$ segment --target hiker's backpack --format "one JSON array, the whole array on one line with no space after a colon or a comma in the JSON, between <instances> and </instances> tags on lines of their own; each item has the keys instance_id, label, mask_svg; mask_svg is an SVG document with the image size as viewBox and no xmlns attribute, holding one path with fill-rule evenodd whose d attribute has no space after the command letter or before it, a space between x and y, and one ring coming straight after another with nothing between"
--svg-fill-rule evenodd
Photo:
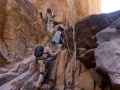
<instances>
[{"instance_id":1,"label":"hiker's backpack","mask_svg":"<svg viewBox=\"0 0 120 90\"><path fill-rule=\"evenodd\" d=\"M44 51L44 47L42 46L38 46L35 48L34 55L36 58L40 58L42 55Z\"/></svg>"}]
</instances>

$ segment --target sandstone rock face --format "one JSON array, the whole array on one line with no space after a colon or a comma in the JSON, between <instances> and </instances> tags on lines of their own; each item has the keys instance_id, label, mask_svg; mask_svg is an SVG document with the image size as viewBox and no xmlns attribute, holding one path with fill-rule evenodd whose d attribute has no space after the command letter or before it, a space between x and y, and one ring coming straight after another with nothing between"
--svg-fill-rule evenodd
<instances>
[{"instance_id":1,"label":"sandstone rock face","mask_svg":"<svg viewBox=\"0 0 120 90\"><path fill-rule=\"evenodd\" d=\"M27 53L27 48L33 48L33 45L39 42L41 42L42 34L43 33L45 29L44 25L41 20L39 16L39 14L36 6L28 0L22 1L24 0L3 0L5 1L0 1L1 11L0 22L1 20L0 31L0 39L1 45L0 43L0 48L5 56L9 55L10 58L15 58L21 56L25 56L26 51Z\"/></svg>"},{"instance_id":2,"label":"sandstone rock face","mask_svg":"<svg viewBox=\"0 0 120 90\"><path fill-rule=\"evenodd\" d=\"M0 12L1 12L0 15L0 37L4 36L3 35L4 28L6 16L5 14L5 10L6 2L8 0L3 0L5 1L0 1L0 9L1 7Z\"/></svg>"},{"instance_id":3,"label":"sandstone rock face","mask_svg":"<svg viewBox=\"0 0 120 90\"><path fill-rule=\"evenodd\" d=\"M65 50L61 52L59 62L57 68L57 70L56 75L57 73L56 78L57 78L56 81L57 88L60 90L64 90L65 86L64 87L65 83L65 80L64 82L65 78L65 67L67 63L67 55L68 57L67 53L68 54L66 50Z\"/></svg>"},{"instance_id":4,"label":"sandstone rock face","mask_svg":"<svg viewBox=\"0 0 120 90\"><path fill-rule=\"evenodd\" d=\"M73 0L53 0L55 1L51 0L30 0L32 1L36 4L40 12L42 12L43 17L45 17L47 8L51 8L53 12L54 12L56 17L55 18L56 21L59 22L65 22L67 26L71 26L72 22L69 20L71 20L70 17L72 8ZM75 0L74 5L74 12L75 20L76 22L81 19L89 15L94 14L99 14L101 11L101 0L94 1L92 0Z\"/></svg>"},{"instance_id":5,"label":"sandstone rock face","mask_svg":"<svg viewBox=\"0 0 120 90\"><path fill-rule=\"evenodd\" d=\"M77 60L77 68L75 72L71 71L73 70L73 67L72 58L69 57L66 49L64 49L56 58L52 63L50 66L52 65L51 71L47 74L51 76L46 80L50 80L48 81L43 83L41 87L41 88L45 89L50 88L48 89L52 88L51 90L57 89L58 90L62 90L64 89L69 90L73 88L74 86L75 90L83 89L84 88L90 90L94 90L94 79L92 78L90 70L84 67L85 66L81 64L79 60ZM28 58L23 58L25 59L13 63L11 67L11 65L6 66L7 69L3 68L4 69L0 68L2 74L0 76L0 80L3 82L0 82L0 90L7 90L8 88L8 87L13 90L33 90L33 86L34 86L38 78L39 72L34 66L34 62L35 57L33 55ZM72 76L74 72L74 78ZM73 79L74 80L74 84L71 83L73 83ZM17 63L16 64L16 65L13 64ZM9 66L9 70L8 68ZM89 79L89 83L88 81Z\"/></svg>"},{"instance_id":6,"label":"sandstone rock face","mask_svg":"<svg viewBox=\"0 0 120 90\"><path fill-rule=\"evenodd\" d=\"M90 90L94 90L94 81L91 74L89 69L85 68L84 65L80 64L82 65L81 68L80 74L78 79L77 80L78 85L77 88L83 89ZM78 90L79 89L77 89L77 90Z\"/></svg>"},{"instance_id":7,"label":"sandstone rock face","mask_svg":"<svg viewBox=\"0 0 120 90\"><path fill-rule=\"evenodd\" d=\"M60 22L62 21L68 23L65 25L70 26L70 18L69 13L71 9L71 3L73 3L73 1L71 0L72 1L65 0L67 1L59 1L41 0L11 0L3 0L5 1L0 1L1 12L0 17L0 39L1 45L4 44L3 46L0 46L0 48L2 51L3 55L8 56L8 54L10 58L20 58L20 56L24 56L25 54L28 50L27 48L33 48L33 46L37 43L41 42L43 36L48 32L44 32L45 28L43 21L41 21L39 14L39 12L42 12L43 17L45 16L46 12L46 10L48 7L52 9L56 16L56 21ZM100 13L100 4L100 0L95 2L92 1L92 0L89 2L89 0L86 2L84 2L84 0L79 1L76 0L75 5L75 12L81 12L79 13L75 13L76 21L84 17L93 13ZM91 10L84 11L84 8L87 8ZM97 10L92 10L95 9L93 6L98 7ZM86 7L85 3L89 3ZM84 14L84 15L81 14L85 13ZM78 16L82 15L81 16L81 17ZM77 7L80 6L79 8ZM92 7L91 5L92 4ZM87 7L88 6L90 7Z\"/></svg>"},{"instance_id":8,"label":"sandstone rock face","mask_svg":"<svg viewBox=\"0 0 120 90\"><path fill-rule=\"evenodd\" d=\"M9 58L15 58L19 59L25 56L26 55L28 55L28 52L27 54L25 53L31 49L29 48L33 48L37 43L41 43L42 37L49 34L45 31L46 28L43 21L42 20L39 15L39 14L41 11L44 18L46 11L46 10L48 7L52 9L56 16L56 21L60 22L62 21L68 23L65 25L69 26L70 24L69 20L70 20L69 12L71 9L71 3L73 3L73 1L71 0L72 1L65 0L67 1L60 0L62 1L56 0L58 1L42 0L3 0L5 1L0 1L1 12L0 13L0 40L1 44L0 45L0 49L4 56L8 57ZM75 5L75 11L76 21L90 14L95 13L100 13L100 9L98 9L100 6L100 0L95 2L91 1L90 3L89 0L86 2L84 2L84 0L79 1L76 0ZM81 7L88 8L85 4L86 3L88 3L88 4L90 11L83 11L85 10ZM97 10L92 10L95 9L93 6L98 7ZM79 17L81 12L85 14L80 16L82 17ZM80 12L80 13L76 13L76 12ZM83 2L84 4L82 7ZM80 6L79 8L77 7ZM79 4L77 3L79 2ZM92 4L92 7L91 5ZM94 11L96 12L93 12Z\"/></svg>"},{"instance_id":9,"label":"sandstone rock face","mask_svg":"<svg viewBox=\"0 0 120 90\"><path fill-rule=\"evenodd\" d=\"M45 25L43 23L39 15L39 13L36 5L28 0L1 0L0 3L0 45L0 87L1 90L11 90L9 89L15 90L19 90L23 87L24 90L24 84L29 87L28 88L30 87L28 83L33 80L34 82L38 79L31 79L31 76L35 73L34 69L35 70L33 63L35 57L33 57L29 56L33 53L34 47L36 44L41 43L42 39L45 35L49 35L46 31ZM34 84L32 81L32 85L30 84L33 90L33 86ZM30 59L25 59L28 55ZM35 78L35 74L33 77Z\"/></svg>"},{"instance_id":10,"label":"sandstone rock face","mask_svg":"<svg viewBox=\"0 0 120 90\"><path fill-rule=\"evenodd\" d=\"M66 85L65 89L68 90L70 90L71 89L73 85L72 86L73 82L73 77L72 79L73 73L73 69L72 58L68 58L68 60L65 72L65 81Z\"/></svg>"},{"instance_id":11,"label":"sandstone rock face","mask_svg":"<svg viewBox=\"0 0 120 90\"><path fill-rule=\"evenodd\" d=\"M46 10L49 6L56 15L55 20L58 22L65 22L67 27L72 25L72 23L70 18L71 14L73 0L1 0L0 3L0 90L33 90L33 88L37 80L39 75L39 71L34 61L35 61L35 57L33 55L34 47L38 45L50 46L50 40L52 36L47 32L45 23L44 23L43 19L45 18ZM69 56L67 50L63 49L52 62L52 66L46 77L44 82L42 84L41 89L43 88L47 89L48 88L52 90L56 89L63 90L70 90L73 88L76 90L84 89L91 90L95 90L94 84L95 84L94 80L89 69L85 68L83 64L77 60L77 67L75 72L72 71L73 67L73 63L72 57ZM81 44L81 47L88 47L92 48L91 47L96 44L93 41L93 37L92 36L96 34L95 30L99 31L109 25L112 21L116 20L119 16L119 12L118 12L108 15L105 14L101 15L93 15L89 17L86 19L84 19L77 23L76 27L76 31L77 31L76 37L81 36L83 36L82 37L81 41L85 37L86 37L85 41L82 45L79 39L77 45ZM75 5L74 10L75 22L89 15L94 14L100 13L100 0L75 0L74 7ZM89 33L90 31L87 29L93 30L92 34L90 34L90 39L88 39ZM82 29L89 32L84 32L80 34L79 30ZM66 33L69 41L69 33ZM9 63L7 65L5 61L6 59ZM42 17L40 17L39 13L42 13ZM88 43L91 42L90 46L86 43ZM96 86L96 88L102 88L98 86ZM103 20L100 23L99 20ZM106 23L103 25L101 24ZM88 27L85 26L90 26ZM83 28L86 27L85 29ZM48 80L47 82L45 81Z\"/></svg>"}]
</instances>

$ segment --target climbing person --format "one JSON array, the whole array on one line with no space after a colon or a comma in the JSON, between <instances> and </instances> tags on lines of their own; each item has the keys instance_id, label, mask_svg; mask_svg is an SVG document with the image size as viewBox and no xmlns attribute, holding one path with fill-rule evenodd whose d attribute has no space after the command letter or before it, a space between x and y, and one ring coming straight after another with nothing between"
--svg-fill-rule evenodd
<instances>
[{"instance_id":1,"label":"climbing person","mask_svg":"<svg viewBox=\"0 0 120 90\"><path fill-rule=\"evenodd\" d=\"M38 46L35 48L34 55L36 58L36 64L38 64L40 72L39 78L38 79L35 85L34 90L39 90L40 88L38 87L40 87L42 82L44 79L44 77L47 71L46 70L46 59L48 58L48 54L50 56L56 56L58 52L59 54L60 50L55 51L57 52L52 53L49 47Z\"/></svg>"},{"instance_id":2,"label":"climbing person","mask_svg":"<svg viewBox=\"0 0 120 90\"><path fill-rule=\"evenodd\" d=\"M52 35L53 33L54 20L55 16L54 13L52 13L50 8L47 8L46 19L47 25L47 29Z\"/></svg>"},{"instance_id":3,"label":"climbing person","mask_svg":"<svg viewBox=\"0 0 120 90\"><path fill-rule=\"evenodd\" d=\"M62 38L62 33L65 29L65 24L63 23L59 25L57 30L54 36L53 37L52 42L50 42L54 45L56 46L54 47L61 49L62 46L63 48L64 44Z\"/></svg>"}]
</instances>

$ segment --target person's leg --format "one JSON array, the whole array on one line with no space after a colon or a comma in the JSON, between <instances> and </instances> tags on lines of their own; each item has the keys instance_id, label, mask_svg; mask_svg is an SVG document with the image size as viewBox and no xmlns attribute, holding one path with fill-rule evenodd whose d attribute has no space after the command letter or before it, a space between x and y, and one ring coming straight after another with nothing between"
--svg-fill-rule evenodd
<instances>
[{"instance_id":1,"label":"person's leg","mask_svg":"<svg viewBox=\"0 0 120 90\"><path fill-rule=\"evenodd\" d=\"M45 63L44 65L43 60L38 60L39 67L40 73L39 77L36 83L35 87L39 87L38 88L41 86L41 82L42 82L44 78L45 68Z\"/></svg>"},{"instance_id":2,"label":"person's leg","mask_svg":"<svg viewBox=\"0 0 120 90\"><path fill-rule=\"evenodd\" d=\"M55 52L57 48L57 45L54 40L52 43L51 41L50 48L52 52Z\"/></svg>"},{"instance_id":3,"label":"person's leg","mask_svg":"<svg viewBox=\"0 0 120 90\"><path fill-rule=\"evenodd\" d=\"M53 21L50 21L50 33L53 34Z\"/></svg>"},{"instance_id":4,"label":"person's leg","mask_svg":"<svg viewBox=\"0 0 120 90\"><path fill-rule=\"evenodd\" d=\"M44 75L42 74L40 74L37 82L36 83L35 87L39 88L41 85L41 83L43 80Z\"/></svg>"},{"instance_id":5,"label":"person's leg","mask_svg":"<svg viewBox=\"0 0 120 90\"><path fill-rule=\"evenodd\" d=\"M64 44L62 38L60 36L59 44L63 45L60 47L64 47Z\"/></svg>"},{"instance_id":6,"label":"person's leg","mask_svg":"<svg viewBox=\"0 0 120 90\"><path fill-rule=\"evenodd\" d=\"M50 33L50 21L48 20L47 25L47 29Z\"/></svg>"}]
</instances>

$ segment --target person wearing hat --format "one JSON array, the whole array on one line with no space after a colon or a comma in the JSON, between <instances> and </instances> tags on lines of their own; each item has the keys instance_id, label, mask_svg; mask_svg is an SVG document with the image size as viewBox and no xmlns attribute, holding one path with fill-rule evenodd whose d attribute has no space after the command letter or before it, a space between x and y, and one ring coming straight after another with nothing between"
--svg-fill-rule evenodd
<instances>
[{"instance_id":1,"label":"person wearing hat","mask_svg":"<svg viewBox=\"0 0 120 90\"><path fill-rule=\"evenodd\" d=\"M46 60L49 54L49 56L56 56L58 52L59 54L60 50L55 51L57 52L52 53L49 47L38 46L35 48L34 55L36 58L36 63L37 63L39 67L40 73L39 77L35 85L35 90L39 90L40 85L41 87L41 82L43 81L45 74L45 65L46 67L45 63L46 65Z\"/></svg>"},{"instance_id":2,"label":"person wearing hat","mask_svg":"<svg viewBox=\"0 0 120 90\"><path fill-rule=\"evenodd\" d=\"M54 20L55 16L54 13L52 13L50 8L47 8L46 18L47 24L47 29L52 35L53 33Z\"/></svg>"}]
</instances>

